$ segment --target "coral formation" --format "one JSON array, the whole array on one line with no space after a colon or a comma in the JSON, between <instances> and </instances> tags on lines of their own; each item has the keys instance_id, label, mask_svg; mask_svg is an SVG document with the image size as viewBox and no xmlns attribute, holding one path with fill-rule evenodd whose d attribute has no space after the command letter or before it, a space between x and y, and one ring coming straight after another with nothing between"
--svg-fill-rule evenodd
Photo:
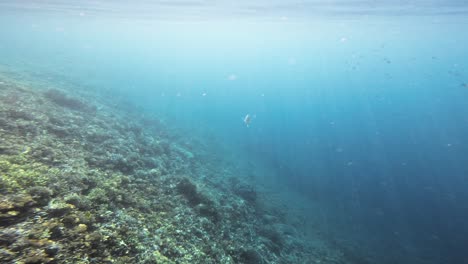
<instances>
[{"instance_id":1,"label":"coral formation","mask_svg":"<svg viewBox=\"0 0 468 264\"><path fill-rule=\"evenodd\" d=\"M60 106L62 106L70 109L82 111L91 112L96 110L96 108L94 107L89 106L80 100L78 99L67 96L65 92L55 89L51 89L44 92L44 96Z\"/></svg>"},{"instance_id":2,"label":"coral formation","mask_svg":"<svg viewBox=\"0 0 468 264\"><path fill-rule=\"evenodd\" d=\"M98 97L77 96L68 91L55 89L44 89L0 75L0 245L0 263L225 263L315 263L327 256L327 263L344 263L340 258L325 251L314 251L277 210L271 210L266 207L267 199L245 179L230 180L235 167L227 167L202 143L187 138L164 126L155 118L142 117L140 112L129 109L122 110Z\"/></svg>"}]
</instances>

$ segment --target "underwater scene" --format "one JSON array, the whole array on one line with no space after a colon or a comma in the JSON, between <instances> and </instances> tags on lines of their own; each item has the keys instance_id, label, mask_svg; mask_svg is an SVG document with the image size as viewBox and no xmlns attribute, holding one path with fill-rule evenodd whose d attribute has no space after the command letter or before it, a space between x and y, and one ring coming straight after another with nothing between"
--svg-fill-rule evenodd
<instances>
[{"instance_id":1,"label":"underwater scene","mask_svg":"<svg viewBox=\"0 0 468 264\"><path fill-rule=\"evenodd\" d=\"M349 0L255 0L251 1L167 0L123 1L97 0L0 0L0 263L36 264L40 263L271 264L468 264L468 1L404 0L399 1Z\"/></svg>"}]
</instances>

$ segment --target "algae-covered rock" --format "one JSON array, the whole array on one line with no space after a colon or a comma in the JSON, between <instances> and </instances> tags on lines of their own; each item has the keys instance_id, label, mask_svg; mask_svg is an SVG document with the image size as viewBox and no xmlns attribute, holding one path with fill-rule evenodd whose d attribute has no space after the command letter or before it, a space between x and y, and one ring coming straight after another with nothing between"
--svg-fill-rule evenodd
<instances>
[{"instance_id":1,"label":"algae-covered rock","mask_svg":"<svg viewBox=\"0 0 468 264\"><path fill-rule=\"evenodd\" d=\"M28 214L30 209L36 204L30 195L24 194L20 194L12 196L4 197L0 198L0 226L9 225L15 222L19 221Z\"/></svg>"},{"instance_id":2,"label":"algae-covered rock","mask_svg":"<svg viewBox=\"0 0 468 264\"><path fill-rule=\"evenodd\" d=\"M51 168L43 164L31 161L24 155L18 155L14 156L0 156L0 172L2 176L0 183L0 192L13 193L19 191L23 191L28 188L38 186L47 186L51 181L57 175L58 171L56 168Z\"/></svg>"},{"instance_id":3,"label":"algae-covered rock","mask_svg":"<svg viewBox=\"0 0 468 264\"><path fill-rule=\"evenodd\" d=\"M83 233L87 231L88 230L88 226L85 224L80 224L76 227L76 231L80 233Z\"/></svg>"},{"instance_id":4,"label":"algae-covered rock","mask_svg":"<svg viewBox=\"0 0 468 264\"><path fill-rule=\"evenodd\" d=\"M161 264L171 264L176 263L172 261L165 256L160 253L160 252L156 250L152 254L152 260L156 262L154 263Z\"/></svg>"},{"instance_id":5,"label":"algae-covered rock","mask_svg":"<svg viewBox=\"0 0 468 264\"><path fill-rule=\"evenodd\" d=\"M50 188L42 186L35 186L28 189L28 193L32 196L33 200L37 202L38 205L44 205L48 204L48 203L51 198L53 194L53 192Z\"/></svg>"},{"instance_id":6,"label":"algae-covered rock","mask_svg":"<svg viewBox=\"0 0 468 264\"><path fill-rule=\"evenodd\" d=\"M60 247L60 246L54 243L49 245L45 248L44 252L50 257L54 257L53 256L57 255L58 251L59 253Z\"/></svg>"},{"instance_id":7,"label":"algae-covered rock","mask_svg":"<svg viewBox=\"0 0 468 264\"><path fill-rule=\"evenodd\" d=\"M102 241L103 239L102 233L101 235L100 233L96 231L86 235L85 239L93 248L97 248Z\"/></svg>"},{"instance_id":8,"label":"algae-covered rock","mask_svg":"<svg viewBox=\"0 0 468 264\"><path fill-rule=\"evenodd\" d=\"M248 264L260 264L264 263L264 261L261 255L255 250L251 248L247 248L249 249L242 249L239 255L239 263Z\"/></svg>"},{"instance_id":9,"label":"algae-covered rock","mask_svg":"<svg viewBox=\"0 0 468 264\"><path fill-rule=\"evenodd\" d=\"M75 208L75 206L71 204L69 204L64 201L60 199L55 199L50 201L47 209L49 214L56 217L62 216L68 213Z\"/></svg>"},{"instance_id":10,"label":"algae-covered rock","mask_svg":"<svg viewBox=\"0 0 468 264\"><path fill-rule=\"evenodd\" d=\"M15 253L5 248L0 248L0 261L1 259L4 263L8 263L12 261L15 257Z\"/></svg>"},{"instance_id":11,"label":"algae-covered rock","mask_svg":"<svg viewBox=\"0 0 468 264\"><path fill-rule=\"evenodd\" d=\"M233 188L234 193L238 195L242 198L248 202L253 203L256 201L257 197L257 193L253 186L251 186L246 184L242 184L238 183L240 184L236 184Z\"/></svg>"},{"instance_id":12,"label":"algae-covered rock","mask_svg":"<svg viewBox=\"0 0 468 264\"><path fill-rule=\"evenodd\" d=\"M9 228L5 228L0 231L0 246L2 247L6 247L14 243L18 238L20 234L19 235L19 231Z\"/></svg>"},{"instance_id":13,"label":"algae-covered rock","mask_svg":"<svg viewBox=\"0 0 468 264\"><path fill-rule=\"evenodd\" d=\"M49 238L52 239L61 239L65 237L65 231L64 227L60 224L54 223L56 224L51 225L49 231Z\"/></svg>"},{"instance_id":14,"label":"algae-covered rock","mask_svg":"<svg viewBox=\"0 0 468 264\"><path fill-rule=\"evenodd\" d=\"M78 99L70 97L62 91L55 89L51 89L49 90L48 90L44 93L45 97L49 99L53 102L60 106L75 110L77 110L87 112L93 112L97 109L93 106L88 105L82 101Z\"/></svg>"},{"instance_id":15,"label":"algae-covered rock","mask_svg":"<svg viewBox=\"0 0 468 264\"><path fill-rule=\"evenodd\" d=\"M182 178L180 182L177 185L177 189L181 195L182 194L191 204L195 205L199 204L202 200L202 196L198 193L196 185L193 183L187 178Z\"/></svg>"},{"instance_id":16,"label":"algae-covered rock","mask_svg":"<svg viewBox=\"0 0 468 264\"><path fill-rule=\"evenodd\" d=\"M219 221L221 217L217 207L215 206L214 202L209 201L211 202L206 201L205 203L198 204L195 208L196 211L202 216L207 217L215 222Z\"/></svg>"}]
</instances>

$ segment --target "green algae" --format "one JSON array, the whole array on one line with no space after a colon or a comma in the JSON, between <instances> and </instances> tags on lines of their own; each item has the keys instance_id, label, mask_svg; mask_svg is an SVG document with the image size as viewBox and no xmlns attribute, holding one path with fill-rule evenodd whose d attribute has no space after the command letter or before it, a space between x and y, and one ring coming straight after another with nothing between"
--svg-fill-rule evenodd
<instances>
[{"instance_id":1,"label":"green algae","mask_svg":"<svg viewBox=\"0 0 468 264\"><path fill-rule=\"evenodd\" d=\"M29 160L27 155L21 154L20 155L10 156L0 156L0 173L2 177L0 179L0 191L6 193L14 193L20 191L25 191L27 188L37 186L46 186L50 184L52 180L56 178L60 171L55 168L51 168L43 164Z\"/></svg>"},{"instance_id":2,"label":"green algae","mask_svg":"<svg viewBox=\"0 0 468 264\"><path fill-rule=\"evenodd\" d=\"M157 250L152 253L152 260L156 261L155 262L155 263L168 264L173 264L174 262L170 260L165 256L161 254L158 250Z\"/></svg>"}]
</instances>

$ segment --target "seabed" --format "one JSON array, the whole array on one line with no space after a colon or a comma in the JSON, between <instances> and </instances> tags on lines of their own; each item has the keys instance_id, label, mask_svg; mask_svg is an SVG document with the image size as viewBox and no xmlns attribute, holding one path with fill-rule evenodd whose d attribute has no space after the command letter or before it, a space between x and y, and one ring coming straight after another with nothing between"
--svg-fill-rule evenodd
<instances>
[{"instance_id":1,"label":"seabed","mask_svg":"<svg viewBox=\"0 0 468 264\"><path fill-rule=\"evenodd\" d=\"M258 175L218 152L215 144L169 127L157 117L143 114L136 108L82 89L55 83L53 79L28 81L24 76L3 72L0 77L0 263L244 263L248 264L271 263L355 263L349 259L350 253L331 246L324 237L316 236L300 231L305 223L290 209L295 206L275 198L275 190L256 186L251 178L269 176Z\"/></svg>"}]
</instances>

